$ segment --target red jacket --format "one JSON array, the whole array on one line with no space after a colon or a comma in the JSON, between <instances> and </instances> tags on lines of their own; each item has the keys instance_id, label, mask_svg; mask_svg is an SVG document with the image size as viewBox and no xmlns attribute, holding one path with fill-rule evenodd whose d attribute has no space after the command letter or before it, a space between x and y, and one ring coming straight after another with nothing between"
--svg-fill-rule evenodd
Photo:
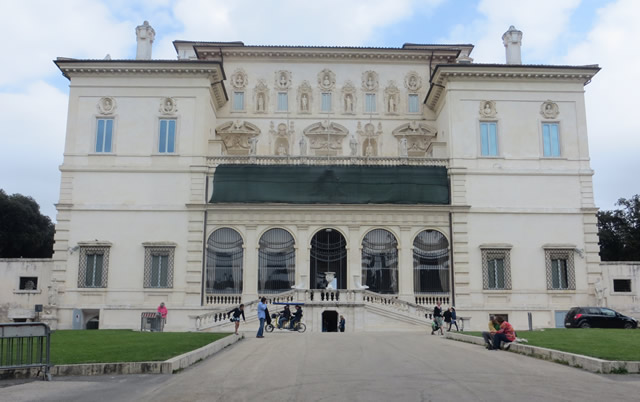
<instances>
[{"instance_id":1,"label":"red jacket","mask_svg":"<svg viewBox=\"0 0 640 402\"><path fill-rule=\"evenodd\" d=\"M168 312L166 307L164 306L159 306L157 310L158 313L160 313L162 318L166 318Z\"/></svg>"},{"instance_id":2,"label":"red jacket","mask_svg":"<svg viewBox=\"0 0 640 402\"><path fill-rule=\"evenodd\" d=\"M501 325L499 331L498 329L497 333L503 333L509 341L513 342L516 338L515 333L515 331L511 324L506 321L504 321Z\"/></svg>"}]
</instances>

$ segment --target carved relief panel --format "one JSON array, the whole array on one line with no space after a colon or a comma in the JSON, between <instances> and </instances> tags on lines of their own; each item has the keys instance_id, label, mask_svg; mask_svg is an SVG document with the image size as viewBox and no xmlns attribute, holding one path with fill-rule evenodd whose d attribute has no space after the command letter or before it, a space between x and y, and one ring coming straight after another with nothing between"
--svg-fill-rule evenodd
<instances>
[{"instance_id":1,"label":"carved relief panel","mask_svg":"<svg viewBox=\"0 0 640 402\"><path fill-rule=\"evenodd\" d=\"M281 70L276 72L275 73L275 88L281 90L288 90L291 86L291 79L292 73L289 71Z\"/></svg>"},{"instance_id":2,"label":"carved relief panel","mask_svg":"<svg viewBox=\"0 0 640 402\"><path fill-rule=\"evenodd\" d=\"M418 73L412 71L408 73L407 73L405 77L404 84L406 89L410 92L417 92L421 89L422 85L422 80Z\"/></svg>"},{"instance_id":3,"label":"carved relief panel","mask_svg":"<svg viewBox=\"0 0 640 402\"><path fill-rule=\"evenodd\" d=\"M550 100L547 100L542 104L540 109L540 113L544 118L549 119L556 119L559 114L559 109L558 105L554 102Z\"/></svg>"},{"instance_id":4,"label":"carved relief panel","mask_svg":"<svg viewBox=\"0 0 640 402\"><path fill-rule=\"evenodd\" d=\"M357 99L356 92L357 94L356 88L351 81L347 81L342 88L342 110L343 114L355 114Z\"/></svg>"},{"instance_id":5,"label":"carved relief panel","mask_svg":"<svg viewBox=\"0 0 640 402\"><path fill-rule=\"evenodd\" d=\"M326 91L332 91L335 87L336 80L335 73L328 69L323 69L318 75L318 85L321 90Z\"/></svg>"},{"instance_id":6,"label":"carved relief panel","mask_svg":"<svg viewBox=\"0 0 640 402\"><path fill-rule=\"evenodd\" d=\"M374 71L369 70L362 74L362 86L363 90L371 92L373 91L377 91L379 86L378 81L378 74Z\"/></svg>"},{"instance_id":7,"label":"carved relief panel","mask_svg":"<svg viewBox=\"0 0 640 402\"><path fill-rule=\"evenodd\" d=\"M326 120L321 122L315 123L309 126L303 130L303 134L308 140L310 148L314 155L323 156L329 155L332 156L340 155L342 152L342 144L343 140L348 134L348 130L343 126L339 124Z\"/></svg>"},{"instance_id":8,"label":"carved relief panel","mask_svg":"<svg viewBox=\"0 0 640 402\"><path fill-rule=\"evenodd\" d=\"M361 122L358 122L357 129L358 134L362 140L362 155L366 157L374 157L379 155L379 149L381 145L382 125L379 121L377 131L372 123L366 123L364 126L364 130Z\"/></svg>"},{"instance_id":9,"label":"carved relief panel","mask_svg":"<svg viewBox=\"0 0 640 402\"><path fill-rule=\"evenodd\" d=\"M242 90L246 88L248 84L248 78L246 72L242 69L236 69L232 75L231 76L231 84L233 88L238 90Z\"/></svg>"},{"instance_id":10,"label":"carved relief panel","mask_svg":"<svg viewBox=\"0 0 640 402\"><path fill-rule=\"evenodd\" d=\"M100 114L105 115L110 115L114 113L117 106L116 103L115 99L112 97L102 97L98 102L97 107Z\"/></svg>"},{"instance_id":11,"label":"carved relief panel","mask_svg":"<svg viewBox=\"0 0 640 402\"><path fill-rule=\"evenodd\" d=\"M497 113L495 101L490 100L487 100L480 102L480 106L479 113L481 117L486 118L495 118Z\"/></svg>"},{"instance_id":12,"label":"carved relief panel","mask_svg":"<svg viewBox=\"0 0 640 402\"><path fill-rule=\"evenodd\" d=\"M178 111L177 106L176 100L172 98L164 98L161 102L159 109L160 113L163 115L174 115Z\"/></svg>"},{"instance_id":13,"label":"carved relief panel","mask_svg":"<svg viewBox=\"0 0 640 402\"><path fill-rule=\"evenodd\" d=\"M297 97L298 113L303 114L307 114L311 113L311 107L313 98L312 95L313 91L311 86L308 81L304 80L298 88Z\"/></svg>"},{"instance_id":14,"label":"carved relief panel","mask_svg":"<svg viewBox=\"0 0 640 402\"><path fill-rule=\"evenodd\" d=\"M273 154L280 156L286 156L291 155L291 141L294 136L294 123L292 122L289 123L289 127L284 123L277 124L277 130L273 121L271 121L270 126L270 133L273 143Z\"/></svg>"},{"instance_id":15,"label":"carved relief panel","mask_svg":"<svg viewBox=\"0 0 640 402\"><path fill-rule=\"evenodd\" d=\"M394 81L390 81L385 89L384 93L385 109L386 114L395 115L399 114L399 108L400 92L396 85Z\"/></svg>"},{"instance_id":16,"label":"carved relief panel","mask_svg":"<svg viewBox=\"0 0 640 402\"><path fill-rule=\"evenodd\" d=\"M255 155L257 150L257 145L258 137L260 134L260 129L255 125L245 121L236 120L224 123L216 128L216 135L221 138L224 144L227 155Z\"/></svg>"},{"instance_id":17,"label":"carved relief panel","mask_svg":"<svg viewBox=\"0 0 640 402\"><path fill-rule=\"evenodd\" d=\"M435 128L427 125L427 124L416 121L412 121L396 128L392 133L394 137L398 140L398 153L400 157L421 157L432 156L431 144L438 134Z\"/></svg>"},{"instance_id":18,"label":"carved relief panel","mask_svg":"<svg viewBox=\"0 0 640 402\"><path fill-rule=\"evenodd\" d=\"M269 103L269 90L265 81L260 79L254 89L254 93L253 97L255 107L254 109L255 113L267 113L267 106Z\"/></svg>"}]
</instances>

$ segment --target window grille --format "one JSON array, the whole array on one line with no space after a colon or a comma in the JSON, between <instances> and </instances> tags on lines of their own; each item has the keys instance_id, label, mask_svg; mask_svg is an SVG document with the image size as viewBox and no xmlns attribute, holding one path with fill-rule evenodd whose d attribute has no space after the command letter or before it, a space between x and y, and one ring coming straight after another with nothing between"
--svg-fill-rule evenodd
<instances>
[{"instance_id":1,"label":"window grille","mask_svg":"<svg viewBox=\"0 0 640 402\"><path fill-rule=\"evenodd\" d=\"M613 282L613 291L616 292L631 292L632 290L631 279L614 279Z\"/></svg>"},{"instance_id":2,"label":"window grille","mask_svg":"<svg viewBox=\"0 0 640 402\"><path fill-rule=\"evenodd\" d=\"M238 232L230 228L223 228L215 230L208 239L207 248L207 256L206 289L207 293L216 293L241 294L243 287L243 241Z\"/></svg>"},{"instance_id":3,"label":"window grille","mask_svg":"<svg viewBox=\"0 0 640 402\"><path fill-rule=\"evenodd\" d=\"M383 229L374 229L366 234L362 243L362 276L364 284L368 286L371 291L381 293L394 294L398 292L398 258L397 241L394 235L388 231Z\"/></svg>"},{"instance_id":4,"label":"window grille","mask_svg":"<svg viewBox=\"0 0 640 402\"><path fill-rule=\"evenodd\" d=\"M433 230L424 230L415 239L413 243L414 291L416 294L423 293L446 293L450 291L449 252L449 243L445 236L440 232Z\"/></svg>"},{"instance_id":5,"label":"window grille","mask_svg":"<svg viewBox=\"0 0 640 402\"><path fill-rule=\"evenodd\" d=\"M547 277L547 288L550 290L575 290L575 271L573 253L573 249L550 249L545 251L545 258Z\"/></svg>"},{"instance_id":6,"label":"window grille","mask_svg":"<svg viewBox=\"0 0 640 402\"><path fill-rule=\"evenodd\" d=\"M510 249L482 249L483 288L487 290L510 290L511 288Z\"/></svg>"},{"instance_id":7,"label":"window grille","mask_svg":"<svg viewBox=\"0 0 640 402\"><path fill-rule=\"evenodd\" d=\"M147 246L145 249L144 276L144 288L173 288L173 281L174 259L175 247L171 246Z\"/></svg>"},{"instance_id":8,"label":"window grille","mask_svg":"<svg viewBox=\"0 0 640 402\"><path fill-rule=\"evenodd\" d=\"M327 284L325 272L335 272L336 289L345 289L347 286L347 259L346 240L339 231L331 229L324 229L317 232L311 240L310 261L310 265L311 280L310 287L313 289L326 289Z\"/></svg>"},{"instance_id":9,"label":"window grille","mask_svg":"<svg viewBox=\"0 0 640 402\"><path fill-rule=\"evenodd\" d=\"M283 229L278 228L269 230L262 235L259 242L259 260L258 291L265 293L277 293L289 290L295 283L295 242L290 233Z\"/></svg>"},{"instance_id":10,"label":"window grille","mask_svg":"<svg viewBox=\"0 0 640 402\"><path fill-rule=\"evenodd\" d=\"M79 288L103 288L107 287L107 280L109 257L109 247L99 246L97 247L80 247L78 285Z\"/></svg>"}]
</instances>

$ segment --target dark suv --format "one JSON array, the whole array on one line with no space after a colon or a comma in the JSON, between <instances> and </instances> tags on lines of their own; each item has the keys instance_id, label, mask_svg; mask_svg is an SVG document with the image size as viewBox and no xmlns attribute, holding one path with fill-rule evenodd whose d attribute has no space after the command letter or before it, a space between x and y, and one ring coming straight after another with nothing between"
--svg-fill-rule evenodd
<instances>
[{"instance_id":1,"label":"dark suv","mask_svg":"<svg viewBox=\"0 0 640 402\"><path fill-rule=\"evenodd\" d=\"M574 307L566 314L564 324L566 328L618 328L633 329L638 327L638 321L634 318L623 315L609 308L595 307Z\"/></svg>"}]
</instances>

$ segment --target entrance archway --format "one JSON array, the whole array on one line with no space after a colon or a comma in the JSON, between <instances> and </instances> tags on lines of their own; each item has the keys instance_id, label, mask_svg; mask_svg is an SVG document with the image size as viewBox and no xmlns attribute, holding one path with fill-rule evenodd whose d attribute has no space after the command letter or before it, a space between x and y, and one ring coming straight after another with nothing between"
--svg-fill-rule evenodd
<instances>
[{"instance_id":1,"label":"entrance archway","mask_svg":"<svg viewBox=\"0 0 640 402\"><path fill-rule=\"evenodd\" d=\"M339 231L330 228L326 228L319 231L314 235L311 242L310 263L311 264L310 271L311 278L310 285L312 289L325 289L328 284L326 280L325 272L331 272L335 273L336 282L335 289L346 289L347 283L347 261L346 240Z\"/></svg>"},{"instance_id":2,"label":"entrance archway","mask_svg":"<svg viewBox=\"0 0 640 402\"><path fill-rule=\"evenodd\" d=\"M338 315L337 311L324 311L322 314L322 332L338 332Z\"/></svg>"}]
</instances>

